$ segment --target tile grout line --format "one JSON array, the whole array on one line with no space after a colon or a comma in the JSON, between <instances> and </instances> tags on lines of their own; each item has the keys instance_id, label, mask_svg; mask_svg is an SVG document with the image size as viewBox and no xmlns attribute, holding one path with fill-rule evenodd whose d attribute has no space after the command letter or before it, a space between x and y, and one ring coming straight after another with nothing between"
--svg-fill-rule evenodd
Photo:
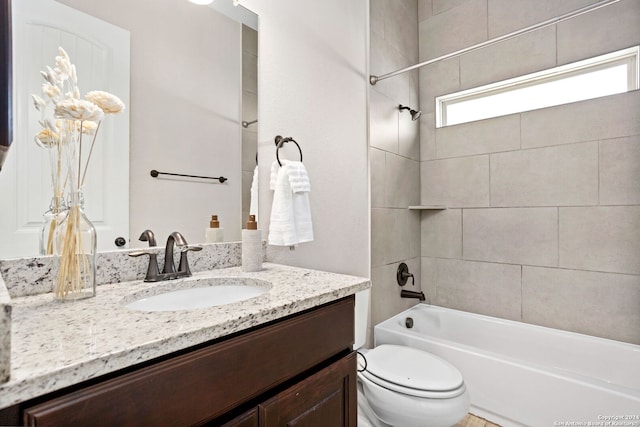
<instances>
[{"instance_id":1,"label":"tile grout line","mask_svg":"<svg viewBox=\"0 0 640 427\"><path fill-rule=\"evenodd\" d=\"M557 267L555 268L561 268L560 265L560 211L561 207L558 206L557 209Z\"/></svg>"}]
</instances>

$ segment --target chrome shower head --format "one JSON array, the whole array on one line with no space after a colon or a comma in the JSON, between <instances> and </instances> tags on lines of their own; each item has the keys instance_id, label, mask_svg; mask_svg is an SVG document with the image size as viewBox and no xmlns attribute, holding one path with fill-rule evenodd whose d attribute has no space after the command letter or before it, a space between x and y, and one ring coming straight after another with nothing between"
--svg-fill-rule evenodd
<instances>
[{"instance_id":1,"label":"chrome shower head","mask_svg":"<svg viewBox=\"0 0 640 427\"><path fill-rule=\"evenodd\" d=\"M419 110L414 110L407 106L399 105L399 109L400 111L405 110L409 110L412 120L415 121L419 119L422 114L423 113Z\"/></svg>"}]
</instances>

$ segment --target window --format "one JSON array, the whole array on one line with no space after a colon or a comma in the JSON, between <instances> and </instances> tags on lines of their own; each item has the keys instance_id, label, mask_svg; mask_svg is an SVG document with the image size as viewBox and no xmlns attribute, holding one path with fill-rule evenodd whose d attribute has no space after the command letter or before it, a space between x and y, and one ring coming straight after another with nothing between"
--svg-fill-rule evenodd
<instances>
[{"instance_id":1,"label":"window","mask_svg":"<svg viewBox=\"0 0 640 427\"><path fill-rule=\"evenodd\" d=\"M625 92L638 89L639 47L627 49L539 72L443 96L436 97L436 126L441 127L563 104Z\"/></svg>"}]
</instances>

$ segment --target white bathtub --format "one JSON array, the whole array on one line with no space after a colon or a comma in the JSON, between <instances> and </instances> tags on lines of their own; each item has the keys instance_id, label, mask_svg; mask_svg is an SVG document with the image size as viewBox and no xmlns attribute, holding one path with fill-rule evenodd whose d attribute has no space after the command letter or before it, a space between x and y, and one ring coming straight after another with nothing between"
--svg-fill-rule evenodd
<instances>
[{"instance_id":1,"label":"white bathtub","mask_svg":"<svg viewBox=\"0 0 640 427\"><path fill-rule=\"evenodd\" d=\"M454 364L462 373L471 397L471 412L505 426L531 426L535 427L579 425L590 426L621 426L640 427L640 346L444 308L420 304L375 326L374 333L376 345L388 343L415 347L437 355ZM407 317L413 318L413 328L409 329L404 325Z\"/></svg>"}]
</instances>

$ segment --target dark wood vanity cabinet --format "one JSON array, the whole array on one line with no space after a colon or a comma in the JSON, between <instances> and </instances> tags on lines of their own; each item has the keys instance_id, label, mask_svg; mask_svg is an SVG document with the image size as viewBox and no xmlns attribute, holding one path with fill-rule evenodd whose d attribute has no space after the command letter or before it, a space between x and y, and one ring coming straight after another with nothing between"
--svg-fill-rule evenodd
<instances>
[{"instance_id":1,"label":"dark wood vanity cabinet","mask_svg":"<svg viewBox=\"0 0 640 427\"><path fill-rule=\"evenodd\" d=\"M0 412L0 424L39 426L180 426L201 425L233 427L308 426L327 427L356 426L357 403L355 354L352 350L354 327L354 297L347 297L336 302L321 306L188 352L184 352L126 373L30 401Z\"/></svg>"},{"instance_id":2,"label":"dark wood vanity cabinet","mask_svg":"<svg viewBox=\"0 0 640 427\"><path fill-rule=\"evenodd\" d=\"M229 422L222 427L253 427L266 426L325 427L356 426L356 406L355 373L356 365L355 352L300 382Z\"/></svg>"}]
</instances>

